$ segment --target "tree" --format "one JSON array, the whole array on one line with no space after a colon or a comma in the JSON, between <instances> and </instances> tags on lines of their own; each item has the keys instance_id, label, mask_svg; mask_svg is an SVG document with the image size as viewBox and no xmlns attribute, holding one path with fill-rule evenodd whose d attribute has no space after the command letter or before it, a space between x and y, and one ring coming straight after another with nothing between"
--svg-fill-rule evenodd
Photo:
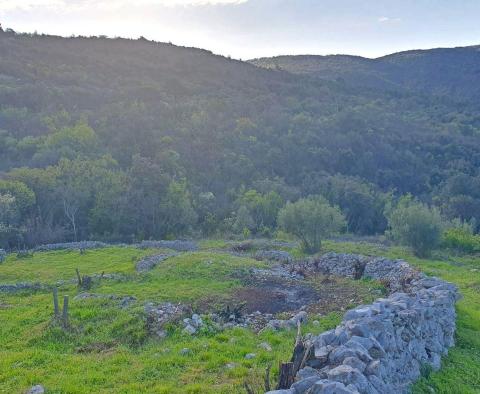
<instances>
[{"instance_id":1,"label":"tree","mask_svg":"<svg viewBox=\"0 0 480 394\"><path fill-rule=\"evenodd\" d=\"M345 227L346 221L344 216L338 207L330 205L327 200L319 196L313 196L306 199L301 199L294 203L288 203L284 208L280 210L278 220L281 228L288 233L293 234L301 240L303 247L307 252L313 253L321 250L321 239L339 232Z\"/></svg>"},{"instance_id":2,"label":"tree","mask_svg":"<svg viewBox=\"0 0 480 394\"><path fill-rule=\"evenodd\" d=\"M261 232L265 235L271 232L275 229L279 210L283 206L284 202L278 193L273 191L263 194L258 193L257 191L252 189L247 191L239 198L237 202L240 206L237 212L237 217L241 209L247 209L247 212L253 221L253 225L245 227L257 233ZM246 216L243 211L241 216ZM243 231L243 227L239 230Z\"/></svg>"},{"instance_id":3,"label":"tree","mask_svg":"<svg viewBox=\"0 0 480 394\"><path fill-rule=\"evenodd\" d=\"M387 199L387 195L379 192L375 186L366 182L359 178L339 175L332 176L324 176L318 179L313 179L313 186L317 189L319 194L323 195L331 204L338 205L346 217L348 226L347 231L352 233L364 235L371 234L379 234L384 232L386 228L386 219L384 215L384 210Z\"/></svg>"},{"instance_id":4,"label":"tree","mask_svg":"<svg viewBox=\"0 0 480 394\"><path fill-rule=\"evenodd\" d=\"M427 256L433 249L439 245L443 228L443 222L439 211L437 208L429 206L413 199L409 194L401 198L395 207L387 207L386 214L388 220L389 230L389 234L394 240L403 245L411 247L416 255L423 257Z\"/></svg>"},{"instance_id":5,"label":"tree","mask_svg":"<svg viewBox=\"0 0 480 394\"><path fill-rule=\"evenodd\" d=\"M249 210L246 206L242 205L236 213L235 220L233 224L233 228L234 232L238 234L242 233L245 234L249 234L253 230L255 226L255 222L250 214Z\"/></svg>"}]
</instances>

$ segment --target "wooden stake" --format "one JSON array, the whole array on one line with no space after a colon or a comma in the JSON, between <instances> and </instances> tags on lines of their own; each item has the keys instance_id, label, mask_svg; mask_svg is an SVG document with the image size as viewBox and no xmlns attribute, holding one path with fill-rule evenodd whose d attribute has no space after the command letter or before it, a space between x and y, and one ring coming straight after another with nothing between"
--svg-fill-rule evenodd
<instances>
[{"instance_id":1,"label":"wooden stake","mask_svg":"<svg viewBox=\"0 0 480 394\"><path fill-rule=\"evenodd\" d=\"M82 285L82 281L78 268L76 268L76 272L78 281L78 286L81 287Z\"/></svg>"},{"instance_id":2,"label":"wooden stake","mask_svg":"<svg viewBox=\"0 0 480 394\"><path fill-rule=\"evenodd\" d=\"M264 387L266 392L268 392L271 390L270 381L270 372L272 365L273 364L269 364L266 369L265 376Z\"/></svg>"},{"instance_id":3,"label":"wooden stake","mask_svg":"<svg viewBox=\"0 0 480 394\"><path fill-rule=\"evenodd\" d=\"M59 289L55 288L53 290L53 294L54 312L54 316L57 317L58 317L60 313L59 312L58 295L58 290Z\"/></svg>"},{"instance_id":4,"label":"wooden stake","mask_svg":"<svg viewBox=\"0 0 480 394\"><path fill-rule=\"evenodd\" d=\"M68 306L69 296L65 294L64 299L63 305L62 318L64 327L67 327L68 325Z\"/></svg>"},{"instance_id":5,"label":"wooden stake","mask_svg":"<svg viewBox=\"0 0 480 394\"><path fill-rule=\"evenodd\" d=\"M291 361L287 363L281 363L280 366L280 372L279 381L277 389L280 390L289 390L294 381L294 376L293 371L294 365Z\"/></svg>"}]
</instances>

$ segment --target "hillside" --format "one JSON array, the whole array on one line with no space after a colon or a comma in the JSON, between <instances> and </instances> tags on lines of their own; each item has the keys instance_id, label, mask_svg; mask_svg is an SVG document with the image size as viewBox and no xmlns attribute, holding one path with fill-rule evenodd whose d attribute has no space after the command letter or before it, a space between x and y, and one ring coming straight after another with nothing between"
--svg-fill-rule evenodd
<instances>
[{"instance_id":1,"label":"hillside","mask_svg":"<svg viewBox=\"0 0 480 394\"><path fill-rule=\"evenodd\" d=\"M69 38L8 32L0 32L0 190L7 205L0 244L6 248L82 238L130 241L134 239L176 237L189 233L240 232L245 228L253 234L270 235L276 230L276 213L287 201L318 193L347 212L350 231L362 234L384 233L385 226L383 210L391 192L396 197L409 192L427 202L437 204L448 218L480 219L480 197L476 184L480 182L480 110L476 107L475 68L480 64L476 48L411 52L374 60L351 57L315 57L283 58L282 72L215 55L204 50L140 40L75 37ZM472 97L467 106L454 97ZM256 61L265 66L270 60Z\"/></svg>"},{"instance_id":2,"label":"hillside","mask_svg":"<svg viewBox=\"0 0 480 394\"><path fill-rule=\"evenodd\" d=\"M349 85L390 91L403 90L452 97L459 101L478 100L480 93L476 87L480 81L480 45L471 47L443 48L428 50L415 50L397 53L375 59L371 59L354 56L335 55L327 56L282 56L271 58L253 59L251 63L264 68L288 71L295 74L304 74L313 75L321 79L342 81Z\"/></svg>"}]
</instances>

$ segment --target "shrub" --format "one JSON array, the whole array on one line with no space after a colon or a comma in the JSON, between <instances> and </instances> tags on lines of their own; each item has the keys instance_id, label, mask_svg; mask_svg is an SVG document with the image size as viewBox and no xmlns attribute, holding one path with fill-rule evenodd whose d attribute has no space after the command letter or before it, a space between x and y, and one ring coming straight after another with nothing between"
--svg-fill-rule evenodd
<instances>
[{"instance_id":1,"label":"shrub","mask_svg":"<svg viewBox=\"0 0 480 394\"><path fill-rule=\"evenodd\" d=\"M463 228L449 228L444 232L443 237L443 245L444 247L466 253L479 252L480 250L480 235L475 235L467 229Z\"/></svg>"},{"instance_id":2,"label":"shrub","mask_svg":"<svg viewBox=\"0 0 480 394\"><path fill-rule=\"evenodd\" d=\"M440 244L443 225L442 219L438 209L429 206L415 200L410 196L404 196L394 208L387 209L386 215L388 219L389 230L389 234L394 240L403 245L411 247L416 255L422 257L426 256Z\"/></svg>"},{"instance_id":3,"label":"shrub","mask_svg":"<svg viewBox=\"0 0 480 394\"><path fill-rule=\"evenodd\" d=\"M307 199L301 199L294 203L288 203L279 213L278 221L281 228L288 233L292 234L299 238L305 251L312 253L319 251L321 247L321 242L322 238L332 235L341 231L346 225L346 221L344 216L338 207L330 205L327 200L322 197L314 196Z\"/></svg>"}]
</instances>

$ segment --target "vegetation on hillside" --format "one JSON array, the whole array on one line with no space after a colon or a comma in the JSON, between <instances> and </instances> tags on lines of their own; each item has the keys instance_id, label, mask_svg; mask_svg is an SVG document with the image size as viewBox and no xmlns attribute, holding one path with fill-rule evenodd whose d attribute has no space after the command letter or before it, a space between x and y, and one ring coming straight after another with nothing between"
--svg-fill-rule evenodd
<instances>
[{"instance_id":1,"label":"vegetation on hillside","mask_svg":"<svg viewBox=\"0 0 480 394\"><path fill-rule=\"evenodd\" d=\"M267 69L214 55L207 51L148 41L86 37L64 38L34 34L18 34L10 30L0 32L0 215L0 248L21 248L43 243L93 238L109 241L126 241L221 234L270 236L278 229L277 214L287 203L318 194L343 211L349 232L362 235L381 234L387 229L385 207L395 203L402 195L410 193L425 204L436 206L445 218L471 222L476 233L480 222L480 112L471 96L474 76L471 65L479 64L474 49L398 54L387 60L396 76L388 89L383 86L358 87L347 78L320 78L313 72L294 74L281 67ZM420 60L424 66L421 78L433 89L406 89L402 81L418 68ZM443 55L448 63L449 86L459 83L454 96L442 81L430 78ZM356 81L362 79L362 73L338 61L334 69L347 70ZM378 79L384 76L375 66L367 71ZM466 53L470 58L467 69L460 66Z\"/></svg>"}]
</instances>

